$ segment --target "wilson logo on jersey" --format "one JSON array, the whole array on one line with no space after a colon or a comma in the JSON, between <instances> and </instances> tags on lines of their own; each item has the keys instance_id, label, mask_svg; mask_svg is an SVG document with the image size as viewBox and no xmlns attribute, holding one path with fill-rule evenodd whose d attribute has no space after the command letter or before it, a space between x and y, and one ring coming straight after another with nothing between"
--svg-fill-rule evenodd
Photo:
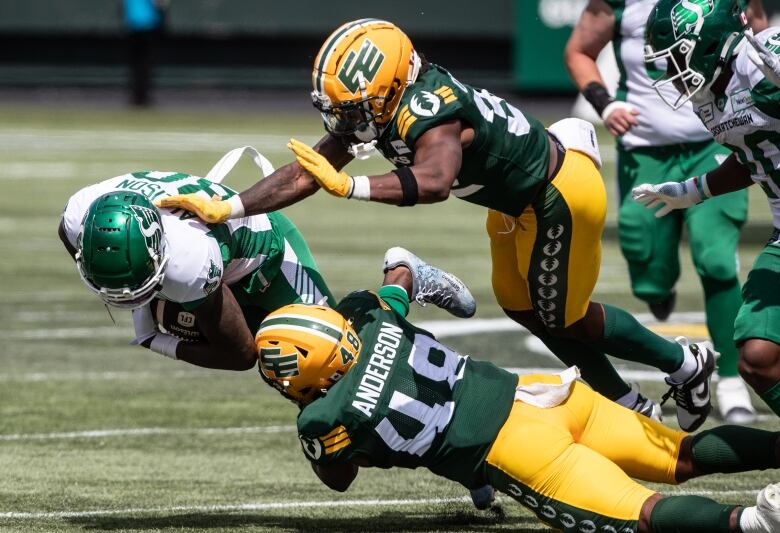
<instances>
[{"instance_id":1,"label":"wilson logo on jersey","mask_svg":"<svg viewBox=\"0 0 780 533\"><path fill-rule=\"evenodd\" d=\"M146 207L137 205L131 205L130 207L135 217L139 224L139 228L145 240L145 243L151 255L155 255L159 249L162 237L162 228L159 222L159 215L157 211Z\"/></svg>"},{"instance_id":2,"label":"wilson logo on jersey","mask_svg":"<svg viewBox=\"0 0 780 533\"><path fill-rule=\"evenodd\" d=\"M366 39L357 53L350 51L342 67L337 76L338 79L351 94L356 94L360 88L360 73L366 82L372 82L380 68L385 58L385 56L373 42L368 39Z\"/></svg>"},{"instance_id":3,"label":"wilson logo on jersey","mask_svg":"<svg viewBox=\"0 0 780 533\"><path fill-rule=\"evenodd\" d=\"M714 11L714 0L682 0L672 8L671 15L675 39L692 31L696 35L698 35L703 23L704 18Z\"/></svg>"},{"instance_id":4,"label":"wilson logo on jersey","mask_svg":"<svg viewBox=\"0 0 780 533\"><path fill-rule=\"evenodd\" d=\"M298 376L300 372L298 366L297 353L286 354L282 354L282 348L261 348L259 355L263 368L268 371L273 372L275 378L281 378Z\"/></svg>"}]
</instances>

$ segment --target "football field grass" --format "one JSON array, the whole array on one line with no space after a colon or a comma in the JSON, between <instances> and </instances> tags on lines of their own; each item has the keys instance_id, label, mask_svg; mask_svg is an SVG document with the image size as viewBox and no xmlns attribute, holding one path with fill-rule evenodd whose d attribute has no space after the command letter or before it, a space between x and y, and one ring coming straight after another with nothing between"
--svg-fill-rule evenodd
<instances>
[{"instance_id":1,"label":"football field grass","mask_svg":"<svg viewBox=\"0 0 780 533\"><path fill-rule=\"evenodd\" d=\"M253 371L237 373L200 369L128 344L133 335L128 313L114 311L115 325L96 297L83 286L56 233L60 212L70 194L88 184L133 170L172 170L204 175L226 150L252 144L279 166L290 159L284 144L290 136L314 143L322 131L316 114L180 110L134 112L117 109L0 107L0 280L0 531L421 531L534 531L543 529L527 511L505 497L499 500L500 508L486 513L473 510L464 488L424 471L363 469L348 493L334 493L320 484L305 461L294 430L296 408L263 383ZM286 211L304 233L324 275L338 298L357 288L375 288L381 280L380 266L385 249L395 244L408 247L426 259L456 273L471 287L479 305L476 319L457 323L435 308L413 309L412 320L423 321L458 351L514 368L559 368L559 364L522 330L507 325L492 298L484 210L454 198L437 205L400 208L339 200L321 192ZM779 477L776 472L707 477L681 486L664 488L665 493L693 492L736 503L752 503L756 491ZM703 338L701 291L687 252L683 250L677 315L657 330L665 334ZM596 299L645 314L646 308L630 295L625 265L615 242L607 241ZM665 391L656 374L636 365L618 363L656 400ZM251 163L243 162L224 182L241 190L260 177ZM759 191L751 191L752 219L766 224L768 211ZM747 244L740 250L742 280L761 247ZM373 159L349 167L360 175L389 168L383 161ZM780 424L757 399L762 427L780 430ZM613 166L609 162L604 172L611 194ZM615 205L611 197L609 220L614 221Z\"/></svg>"}]
</instances>

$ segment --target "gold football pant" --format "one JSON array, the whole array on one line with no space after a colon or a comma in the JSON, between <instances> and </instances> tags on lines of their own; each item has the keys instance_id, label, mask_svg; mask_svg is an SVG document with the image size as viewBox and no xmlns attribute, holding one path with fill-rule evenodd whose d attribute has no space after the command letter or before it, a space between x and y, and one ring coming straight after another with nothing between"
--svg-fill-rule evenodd
<instances>
[{"instance_id":1,"label":"gold football pant","mask_svg":"<svg viewBox=\"0 0 780 533\"><path fill-rule=\"evenodd\" d=\"M539 319L549 328L566 327L584 317L599 274L601 255L601 235L603 230L606 210L606 195L602 178L592 161L582 153L568 149L561 167L555 177L519 217L514 218L489 209L486 227L491 245L493 290L501 308L513 311L534 310Z\"/></svg>"},{"instance_id":2,"label":"gold football pant","mask_svg":"<svg viewBox=\"0 0 780 533\"><path fill-rule=\"evenodd\" d=\"M643 503L655 493L634 481L631 477L654 482L676 484L674 476L681 443L687 434L672 429L606 399L581 382L576 382L568 399L559 406L543 409L516 400L507 420L500 431L486 459L487 481L497 489L511 496L534 512L540 520L555 528L568 531L609 531L619 533L635 532ZM522 383L542 382L546 376L531 375L520 377Z\"/></svg>"}]
</instances>

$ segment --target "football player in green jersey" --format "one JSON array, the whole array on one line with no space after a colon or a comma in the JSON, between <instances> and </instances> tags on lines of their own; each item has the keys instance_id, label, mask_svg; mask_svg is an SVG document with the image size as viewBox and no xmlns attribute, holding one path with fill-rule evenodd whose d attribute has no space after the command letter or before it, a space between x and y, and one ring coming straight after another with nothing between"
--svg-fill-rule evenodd
<instances>
[{"instance_id":1,"label":"football player in green jersey","mask_svg":"<svg viewBox=\"0 0 780 533\"><path fill-rule=\"evenodd\" d=\"M323 188L336 196L405 206L443 201L451 194L489 208L487 220L493 266L493 289L499 304L511 318L534 333L567 365L580 365L585 379L612 400L652 416L658 406L643 398L619 377L604 353L656 366L669 374L670 394L675 396L679 424L688 431L701 425L711 410L708 379L715 366L713 352L681 338L675 344L649 331L624 310L590 301L600 267L602 233L606 209L606 197L602 178L597 169L600 159L592 125L574 118L554 124L549 133L539 122L490 92L463 84L441 67L422 60L403 31L387 21L363 19L341 25L326 41L315 60L313 104L321 111L328 133L313 149L293 139L289 145L298 158L253 187L228 201L212 202L202 198L180 197L164 199L159 204L189 208L207 220L217 221L248 213L260 213L294 203ZM398 169L380 176L350 176L339 169L374 146Z\"/></svg>"},{"instance_id":2,"label":"football player in green jersey","mask_svg":"<svg viewBox=\"0 0 780 533\"><path fill-rule=\"evenodd\" d=\"M741 302L736 256L740 230L747 215L747 191L739 191L659 219L631 198L631 189L642 183L685 179L721 163L731 152L715 141L688 104L677 110L670 109L658 96L653 87L655 70L647 68L644 58L645 23L657 0L589 0L567 43L565 61L573 81L603 119L605 127L617 138L618 230L621 251L628 264L633 295L648 303L656 319L666 320L673 309L676 298L675 286L680 274L679 250L682 228L686 227L693 263L702 285L707 327L715 349L720 355L718 362L717 403L722 418L731 423L750 423L755 417L748 390L737 369L737 349L733 341L734 321ZM596 62L597 57L611 41L620 76L614 98L608 93ZM751 26L757 30L766 28L767 23L761 0L751 0L746 13Z\"/></svg>"},{"instance_id":3,"label":"football player in green jersey","mask_svg":"<svg viewBox=\"0 0 780 533\"><path fill-rule=\"evenodd\" d=\"M271 311L283 305L298 302L331 305L335 303L300 232L282 213L272 213L236 219L224 224L208 225L182 210L159 209L152 205L151 200L185 192L227 198L236 193L220 182L242 153L270 166L253 148L245 147L228 152L209 174L212 180L181 173L152 171L124 174L81 189L70 198L63 213L59 231L62 242L75 260L83 282L108 305L132 310L136 334L136 343L169 357L205 367L241 370L252 368L256 363L253 335L261 320ZM150 302L155 297L180 304L205 339L187 342L154 326Z\"/></svg>"},{"instance_id":4,"label":"football player in green jersey","mask_svg":"<svg viewBox=\"0 0 780 533\"><path fill-rule=\"evenodd\" d=\"M646 61L653 63L664 59L667 64L665 76L656 83L660 94L670 106L678 108L689 100L695 112L717 141L734 152L719 166L679 183L643 184L634 189L633 197L648 207L660 206L655 216L662 216L674 209L688 208L701 202L757 183L766 194L773 217L774 232L754 264L742 291L743 302L735 322L734 339L739 349L739 369L742 376L776 413L780 415L780 261L780 27L771 27L754 36L747 28L742 3L737 0L696 0L680 3L673 0L662 0L654 7L647 24ZM670 85L676 89L673 98L660 89Z\"/></svg>"},{"instance_id":5,"label":"football player in green jersey","mask_svg":"<svg viewBox=\"0 0 780 533\"><path fill-rule=\"evenodd\" d=\"M692 435L672 429L608 400L577 380L578 372L574 366L559 374L517 376L490 363L459 354L405 319L409 303L425 280L447 276L404 249L390 248L384 259L385 280L379 292L359 291L346 296L334 309L308 305L288 305L269 315L259 328L256 339L261 377L301 408L296 424L303 450L319 479L333 490L346 491L362 467L422 467L472 489L488 483L523 504L543 522L559 531L757 533L777 532L780 527L780 482L760 491L756 506L744 507L721 504L702 496L686 495L665 497L630 478L673 484L706 474L760 470L780 467L780 433L737 426L724 426ZM459 282L437 282L446 297L464 300L451 290L462 286Z\"/></svg>"}]
</instances>

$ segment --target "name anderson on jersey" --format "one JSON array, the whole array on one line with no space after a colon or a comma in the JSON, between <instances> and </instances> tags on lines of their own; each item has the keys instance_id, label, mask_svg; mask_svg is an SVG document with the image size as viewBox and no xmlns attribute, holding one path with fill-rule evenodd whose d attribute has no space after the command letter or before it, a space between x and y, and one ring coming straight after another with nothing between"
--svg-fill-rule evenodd
<instances>
[{"instance_id":1,"label":"name anderson on jersey","mask_svg":"<svg viewBox=\"0 0 780 533\"><path fill-rule=\"evenodd\" d=\"M402 329L394 324L382 322L378 336L368 363L358 386L352 406L370 418L385 385L386 380L394 363L402 336Z\"/></svg>"}]
</instances>

